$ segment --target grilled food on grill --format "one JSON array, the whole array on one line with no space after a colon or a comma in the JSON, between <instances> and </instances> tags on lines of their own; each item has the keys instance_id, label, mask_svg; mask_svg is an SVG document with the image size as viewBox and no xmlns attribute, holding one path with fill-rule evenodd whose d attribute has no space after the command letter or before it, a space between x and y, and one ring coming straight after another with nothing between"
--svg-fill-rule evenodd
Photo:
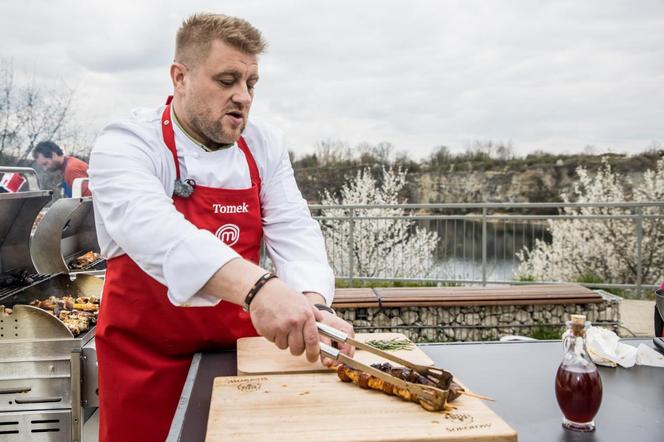
<instances>
[{"instance_id":1,"label":"grilled food on grill","mask_svg":"<svg viewBox=\"0 0 664 442\"><path fill-rule=\"evenodd\" d=\"M73 269L83 269L89 266L100 259L101 259L101 255L92 251L80 256L75 259L70 263L69 267Z\"/></svg>"},{"instance_id":2,"label":"grilled food on grill","mask_svg":"<svg viewBox=\"0 0 664 442\"><path fill-rule=\"evenodd\" d=\"M91 324L96 323L97 315L89 312L73 310L71 311L65 310L61 310L57 316L67 327L74 335L78 335L87 331L90 329Z\"/></svg>"},{"instance_id":3,"label":"grilled food on grill","mask_svg":"<svg viewBox=\"0 0 664 442\"><path fill-rule=\"evenodd\" d=\"M405 389L399 388L372 375L342 364L337 369L338 377L344 382L352 382L359 385L361 388L378 390L390 395L394 395L406 400L416 402L429 411L440 411L441 409L432 408L430 403L418 397ZM397 368L388 363L382 363L380 364L371 364L372 367L408 382L425 385L448 390L447 402L451 402L461 395L464 389L452 381L448 388L437 384L409 368Z\"/></svg>"},{"instance_id":4,"label":"grilled food on grill","mask_svg":"<svg viewBox=\"0 0 664 442\"><path fill-rule=\"evenodd\" d=\"M59 298L52 296L44 300L35 300L30 304L47 311L61 320L74 335L78 335L89 330L91 326L97 322L99 306L99 299L92 296L87 296L75 298L66 296Z\"/></svg>"},{"instance_id":5,"label":"grilled food on grill","mask_svg":"<svg viewBox=\"0 0 664 442\"><path fill-rule=\"evenodd\" d=\"M0 276L0 288L17 288L28 285L32 284L34 281L34 275L30 275L27 270L21 270L17 271L10 271L1 275Z\"/></svg>"}]
</instances>

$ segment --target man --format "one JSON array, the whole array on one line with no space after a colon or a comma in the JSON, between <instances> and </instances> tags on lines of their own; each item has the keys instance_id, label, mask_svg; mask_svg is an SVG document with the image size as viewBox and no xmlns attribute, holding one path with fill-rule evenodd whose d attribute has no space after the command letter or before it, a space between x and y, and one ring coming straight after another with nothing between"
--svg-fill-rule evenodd
<instances>
[{"instance_id":1,"label":"man","mask_svg":"<svg viewBox=\"0 0 664 442\"><path fill-rule=\"evenodd\" d=\"M57 144L52 141L42 141L33 149L33 157L37 163L44 171L51 172L62 171L64 179L63 184L64 196L68 198L72 197L73 182L76 178L88 178L88 164L74 157L69 156L65 156L62 150ZM90 192L88 188L88 182L82 183L82 196L91 196Z\"/></svg>"},{"instance_id":2,"label":"man","mask_svg":"<svg viewBox=\"0 0 664 442\"><path fill-rule=\"evenodd\" d=\"M259 31L240 18L201 13L188 18L177 32L175 60L169 69L175 97L156 109L134 111L129 118L105 126L92 151L90 172L99 241L108 264L96 340L99 366L100 441L161 441L166 437L194 352L234 347L238 338L260 334L295 355L305 354L311 363L319 357L319 341L316 320L351 333L353 328L330 310L334 288L333 274L327 262L322 235L296 185L286 148L278 131L248 119L258 77L257 55L266 47ZM278 279L257 265L262 239L277 271ZM352 355L352 349L344 345L341 350Z\"/></svg>"}]
</instances>

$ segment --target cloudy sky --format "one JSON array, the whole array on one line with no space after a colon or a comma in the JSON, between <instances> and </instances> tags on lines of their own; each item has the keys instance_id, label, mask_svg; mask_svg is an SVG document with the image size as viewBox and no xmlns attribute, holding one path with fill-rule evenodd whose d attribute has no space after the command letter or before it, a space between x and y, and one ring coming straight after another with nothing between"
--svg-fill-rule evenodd
<instances>
[{"instance_id":1,"label":"cloudy sky","mask_svg":"<svg viewBox=\"0 0 664 442\"><path fill-rule=\"evenodd\" d=\"M253 116L283 128L291 149L299 154L312 151L317 140L336 139L351 143L388 141L417 158L428 155L434 146L444 144L459 152L475 140L511 141L517 151L574 152L590 145L618 152L640 152L655 142L664 143L664 0L591 1L440 1L389 1L385 0L341 1L303 0L294 1L120 0L113 1L25 0L0 3L0 57L11 60L18 76L32 75L45 85L63 81L76 89L77 119L92 135L113 117L126 114L133 107L158 105L171 90L168 69L173 53L175 32L183 18L193 12L208 11L241 16L259 28L270 43L269 52L260 58L261 77L253 107Z\"/></svg>"}]
</instances>

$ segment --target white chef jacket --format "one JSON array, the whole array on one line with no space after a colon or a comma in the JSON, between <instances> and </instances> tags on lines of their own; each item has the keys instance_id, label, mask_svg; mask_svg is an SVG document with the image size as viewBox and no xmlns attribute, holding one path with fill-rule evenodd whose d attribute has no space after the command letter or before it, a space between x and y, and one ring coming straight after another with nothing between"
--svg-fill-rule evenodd
<instances>
[{"instance_id":1,"label":"white chef jacket","mask_svg":"<svg viewBox=\"0 0 664 442\"><path fill-rule=\"evenodd\" d=\"M164 106L153 109L136 109L128 118L117 120L104 127L96 141L90 159L89 173L98 239L103 257L112 258L127 253L143 271L167 287L169 300L175 305L208 306L218 303L218 298L200 291L218 269L239 255L210 232L196 227L174 208L172 197L176 173L172 156L162 140L161 117ZM275 265L277 274L287 285L300 292L319 292L330 306L334 291L334 277L327 260L324 242L318 223L312 219L307 205L296 184L288 153L281 132L270 126L249 121L243 135L257 165L261 179L262 218L266 250ZM245 156L236 144L229 148L211 152L205 151L174 124L175 137L182 179L191 178L199 185L218 188L241 189L251 187L250 174Z\"/></svg>"}]
</instances>

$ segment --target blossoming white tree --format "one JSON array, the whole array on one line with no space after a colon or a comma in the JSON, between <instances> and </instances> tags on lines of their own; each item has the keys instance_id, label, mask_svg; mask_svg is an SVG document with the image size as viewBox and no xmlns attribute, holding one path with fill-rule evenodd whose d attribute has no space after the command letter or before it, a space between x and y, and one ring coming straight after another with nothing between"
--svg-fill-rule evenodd
<instances>
[{"instance_id":1,"label":"blossoming white tree","mask_svg":"<svg viewBox=\"0 0 664 442\"><path fill-rule=\"evenodd\" d=\"M438 234L416 225L415 221L405 218L407 212L401 208L365 208L361 209L331 208L323 209L321 223L332 265L337 275L350 275L351 255L353 276L370 277L388 277L421 278L428 276L435 265L434 251L438 242ZM370 169L367 168L358 172L355 178L342 187L339 200L326 191L322 199L322 205L393 205L406 203L399 199L399 193L406 184L406 172L399 169L382 169L382 177L379 183L372 175Z\"/></svg>"},{"instance_id":2,"label":"blossoming white tree","mask_svg":"<svg viewBox=\"0 0 664 442\"><path fill-rule=\"evenodd\" d=\"M626 218L592 219L549 220L552 243L537 240L532 250L525 249L517 253L521 263L517 271L517 276L545 280L576 281L587 275L612 283L636 283L638 276L638 220ZM631 200L639 202L664 200L664 158L657 162L655 169L646 171L640 183L632 183L633 189L630 193L606 161L600 171L595 176L591 176L583 166L577 169L579 180L574 187L571 195L562 195L564 202L622 202ZM642 258L642 283L653 284L664 279L664 224L661 219L662 208L654 207L638 208L644 216L641 221L642 229L641 254ZM627 216L634 215L633 209L617 208L564 208L563 215L600 215ZM661 218L647 218L656 214Z\"/></svg>"}]
</instances>

